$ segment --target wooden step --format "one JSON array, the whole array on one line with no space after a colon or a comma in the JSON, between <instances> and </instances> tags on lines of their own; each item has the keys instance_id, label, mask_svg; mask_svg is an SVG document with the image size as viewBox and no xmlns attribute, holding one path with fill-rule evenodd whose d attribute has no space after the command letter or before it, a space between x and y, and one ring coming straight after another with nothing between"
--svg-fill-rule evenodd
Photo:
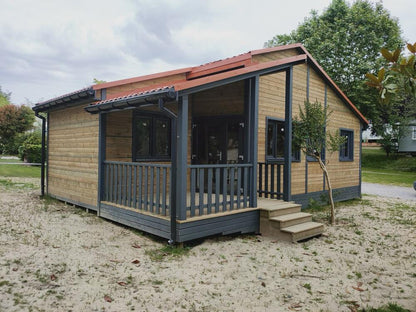
<instances>
[{"instance_id":1,"label":"wooden step","mask_svg":"<svg viewBox=\"0 0 416 312\"><path fill-rule=\"evenodd\" d=\"M281 228L281 232L290 234L293 242L299 241L305 239L312 237L317 236L322 234L324 230L324 225L320 223L314 222L308 222L304 223L290 226L289 227Z\"/></svg>"},{"instance_id":2,"label":"wooden step","mask_svg":"<svg viewBox=\"0 0 416 312\"><path fill-rule=\"evenodd\" d=\"M281 215L276 217L272 217L268 219L272 222L278 223L277 224L278 228L280 229L284 228L303 223L310 222L312 221L312 215L308 213L300 212L296 212L298 213L293 213L285 215Z\"/></svg>"},{"instance_id":3,"label":"wooden step","mask_svg":"<svg viewBox=\"0 0 416 312\"><path fill-rule=\"evenodd\" d=\"M294 203L286 202L282 202L276 201L276 203L274 204L270 203L261 203L262 205L258 205L258 206L260 210L260 217L271 218L289 214L301 212L301 205Z\"/></svg>"}]
</instances>

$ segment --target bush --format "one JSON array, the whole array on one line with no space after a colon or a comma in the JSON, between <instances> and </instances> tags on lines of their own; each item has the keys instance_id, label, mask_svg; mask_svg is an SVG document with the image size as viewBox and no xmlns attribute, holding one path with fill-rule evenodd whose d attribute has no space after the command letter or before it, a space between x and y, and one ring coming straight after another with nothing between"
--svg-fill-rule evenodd
<instances>
[{"instance_id":1,"label":"bush","mask_svg":"<svg viewBox=\"0 0 416 312\"><path fill-rule=\"evenodd\" d=\"M19 148L18 150L20 159L26 162L33 163L40 163L41 161L41 153L42 149L41 140L41 135L40 131L36 131L34 132L26 135L26 137L22 144Z\"/></svg>"}]
</instances>

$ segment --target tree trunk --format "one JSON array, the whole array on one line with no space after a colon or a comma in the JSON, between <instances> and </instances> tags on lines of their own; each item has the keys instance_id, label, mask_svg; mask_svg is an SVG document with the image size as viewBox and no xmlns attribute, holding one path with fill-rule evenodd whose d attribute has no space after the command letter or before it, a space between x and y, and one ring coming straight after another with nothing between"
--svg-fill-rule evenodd
<instances>
[{"instance_id":1,"label":"tree trunk","mask_svg":"<svg viewBox=\"0 0 416 312\"><path fill-rule=\"evenodd\" d=\"M316 157L320 165L320 166L324 173L326 178L328 189L329 199L331 208L330 211L331 215L330 216L330 221L331 225L334 225L335 223L335 208L333 198L332 186L330 180L327 168L325 164L323 162L320 157Z\"/></svg>"}]
</instances>

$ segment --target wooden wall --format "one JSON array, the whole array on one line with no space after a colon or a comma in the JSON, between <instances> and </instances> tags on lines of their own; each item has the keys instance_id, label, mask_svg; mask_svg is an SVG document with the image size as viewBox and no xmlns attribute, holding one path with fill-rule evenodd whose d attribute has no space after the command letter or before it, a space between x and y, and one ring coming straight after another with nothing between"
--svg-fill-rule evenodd
<instances>
[{"instance_id":1,"label":"wooden wall","mask_svg":"<svg viewBox=\"0 0 416 312\"><path fill-rule=\"evenodd\" d=\"M317 101L328 106L333 113L331 118L328 122L327 129L333 133L342 128L354 130L354 162L340 162L338 152L331 155L327 152L328 166L334 189L359 185L360 121L346 105L325 82L313 68L306 64L300 64L293 67L293 116L297 116L299 112L299 106L303 106L305 100L309 98L311 102ZM285 72L260 76L259 99L258 162L265 162L266 132L266 117L285 119ZM324 190L324 180L322 171L317 162L307 161L305 155L301 155L301 162L292 162L291 183L292 195L308 193ZM295 50L277 52L256 56L257 61L266 61L296 55Z\"/></svg>"},{"instance_id":2,"label":"wooden wall","mask_svg":"<svg viewBox=\"0 0 416 312\"><path fill-rule=\"evenodd\" d=\"M124 161L128 162L132 161L132 123L133 119L132 116L133 110L126 110L124 111L114 112L106 114L107 115L106 132L106 160L119 161Z\"/></svg>"},{"instance_id":3,"label":"wooden wall","mask_svg":"<svg viewBox=\"0 0 416 312\"><path fill-rule=\"evenodd\" d=\"M77 203L87 204L95 207L97 202L98 160L98 134L99 128L98 115L91 115L82 108L86 105L84 105L49 112L48 147L48 194Z\"/></svg>"}]
</instances>

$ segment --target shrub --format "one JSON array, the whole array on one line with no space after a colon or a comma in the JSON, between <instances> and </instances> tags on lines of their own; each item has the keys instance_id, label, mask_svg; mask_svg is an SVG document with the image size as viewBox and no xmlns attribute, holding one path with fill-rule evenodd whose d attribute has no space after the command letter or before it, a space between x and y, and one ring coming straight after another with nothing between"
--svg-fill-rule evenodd
<instances>
[{"instance_id":1,"label":"shrub","mask_svg":"<svg viewBox=\"0 0 416 312\"><path fill-rule=\"evenodd\" d=\"M40 131L36 131L34 132L26 135L26 137L22 144L19 148L19 151L18 149L20 159L30 163L40 163L41 161L41 152L42 148L41 143L41 135Z\"/></svg>"}]
</instances>

